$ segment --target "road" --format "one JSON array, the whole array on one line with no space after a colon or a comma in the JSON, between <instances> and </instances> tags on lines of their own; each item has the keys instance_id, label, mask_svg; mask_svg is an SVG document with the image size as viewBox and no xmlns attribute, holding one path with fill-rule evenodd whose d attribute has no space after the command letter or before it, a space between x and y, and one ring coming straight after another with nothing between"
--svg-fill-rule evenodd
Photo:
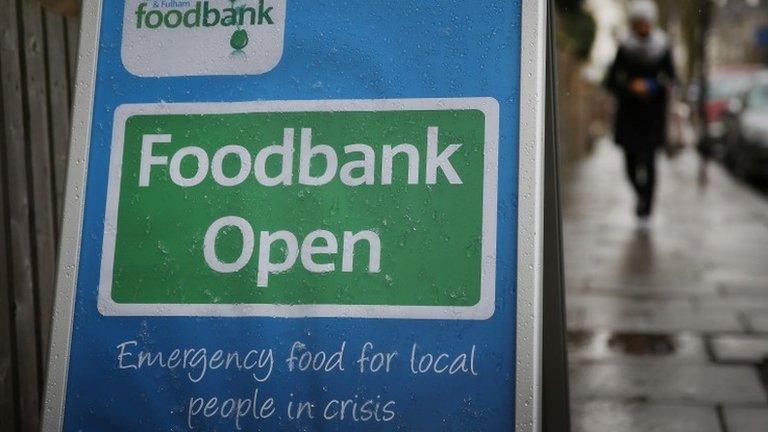
<instances>
[{"instance_id":1,"label":"road","mask_svg":"<svg viewBox=\"0 0 768 432\"><path fill-rule=\"evenodd\" d=\"M624 179L621 153L611 142L602 141L591 155L574 165L564 179L564 219L567 303L572 408L574 432L758 432L768 431L768 225L768 199L733 179L717 165L710 166L707 185L698 181L698 159L692 150L671 159L661 155L656 213L650 231L638 230L633 213L634 199Z\"/></svg>"}]
</instances>

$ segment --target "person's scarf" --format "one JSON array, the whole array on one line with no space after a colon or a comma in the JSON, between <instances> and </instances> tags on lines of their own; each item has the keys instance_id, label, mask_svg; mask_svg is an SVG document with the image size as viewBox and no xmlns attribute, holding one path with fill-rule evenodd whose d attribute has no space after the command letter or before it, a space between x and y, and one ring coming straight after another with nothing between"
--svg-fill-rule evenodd
<instances>
[{"instance_id":1,"label":"person's scarf","mask_svg":"<svg viewBox=\"0 0 768 432\"><path fill-rule=\"evenodd\" d=\"M632 32L623 40L621 45L627 55L636 60L644 64L652 64L659 61L669 48L669 42L665 33L658 28L654 28L646 38L641 38Z\"/></svg>"}]
</instances>

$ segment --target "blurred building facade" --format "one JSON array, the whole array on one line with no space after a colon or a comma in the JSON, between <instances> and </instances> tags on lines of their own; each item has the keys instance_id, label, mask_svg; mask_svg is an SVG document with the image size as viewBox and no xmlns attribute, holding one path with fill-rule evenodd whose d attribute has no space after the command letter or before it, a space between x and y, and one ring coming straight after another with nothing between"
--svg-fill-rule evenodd
<instances>
[{"instance_id":1,"label":"blurred building facade","mask_svg":"<svg viewBox=\"0 0 768 432\"><path fill-rule=\"evenodd\" d=\"M719 67L743 64L768 64L768 2L757 0L720 0L715 2L715 7L712 24L709 36L708 52L711 66Z\"/></svg>"},{"instance_id":2,"label":"blurred building facade","mask_svg":"<svg viewBox=\"0 0 768 432\"><path fill-rule=\"evenodd\" d=\"M601 105L595 102L602 97L600 90L592 80L588 79L586 66L589 61L598 29L595 19L581 0L558 0L556 11L556 39L557 73L556 78L558 105L558 129L561 154L567 170L570 161L576 159L590 149L595 133L595 119L601 117L596 111Z\"/></svg>"},{"instance_id":3,"label":"blurred building facade","mask_svg":"<svg viewBox=\"0 0 768 432\"><path fill-rule=\"evenodd\" d=\"M703 53L707 55L707 64L715 68L727 65L765 63L768 59L768 0L656 0L659 7L660 25L669 35L679 79L670 113L669 143L673 145L695 145L700 100L697 91L700 87L703 69ZM576 159L590 149L595 140L610 134L613 100L602 88L603 75L614 59L619 41L628 30L625 9L630 0L561 0L559 4L567 4L557 9L560 15L571 13L577 8L590 16L594 24L593 38L587 56L577 54L570 39L581 36L569 30L562 22L558 23L558 106L560 140L566 168L570 160ZM707 21L705 12L710 11L711 20ZM701 49L705 42L706 52Z\"/></svg>"}]
</instances>

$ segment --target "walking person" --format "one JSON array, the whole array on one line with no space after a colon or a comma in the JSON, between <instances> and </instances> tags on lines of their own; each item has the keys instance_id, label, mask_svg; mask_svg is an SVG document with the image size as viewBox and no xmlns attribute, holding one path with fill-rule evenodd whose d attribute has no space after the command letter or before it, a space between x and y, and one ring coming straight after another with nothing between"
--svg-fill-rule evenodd
<instances>
[{"instance_id":1,"label":"walking person","mask_svg":"<svg viewBox=\"0 0 768 432\"><path fill-rule=\"evenodd\" d=\"M658 12L655 3L649 0L635 0L629 5L628 14L631 32L621 42L615 59L606 76L606 85L616 98L618 103L614 126L615 142L624 150L626 161L626 171L630 182L637 195L636 213L642 226L647 226L652 211L656 175L655 162L657 149L665 144L666 135L667 110L670 88L676 79L668 36L656 24Z\"/></svg>"}]
</instances>

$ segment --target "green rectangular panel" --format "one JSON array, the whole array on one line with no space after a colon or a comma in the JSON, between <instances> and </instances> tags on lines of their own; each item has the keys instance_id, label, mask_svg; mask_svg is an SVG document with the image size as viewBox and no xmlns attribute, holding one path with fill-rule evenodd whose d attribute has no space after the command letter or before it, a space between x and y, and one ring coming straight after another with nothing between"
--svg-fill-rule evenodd
<instances>
[{"instance_id":1,"label":"green rectangular panel","mask_svg":"<svg viewBox=\"0 0 768 432\"><path fill-rule=\"evenodd\" d=\"M105 243L101 291L112 306L149 305L185 305L227 305L338 306L336 315L345 315L345 306L473 308L482 302L484 277L483 231L488 222L483 204L496 185L487 182L496 172L486 172L488 147L489 114L488 100L476 107L466 103L450 109L438 104L362 104L324 109L322 101L303 109L300 103L289 110L262 106L252 110L218 109L216 104L171 110L123 107L114 139L108 204Z\"/></svg>"}]
</instances>

